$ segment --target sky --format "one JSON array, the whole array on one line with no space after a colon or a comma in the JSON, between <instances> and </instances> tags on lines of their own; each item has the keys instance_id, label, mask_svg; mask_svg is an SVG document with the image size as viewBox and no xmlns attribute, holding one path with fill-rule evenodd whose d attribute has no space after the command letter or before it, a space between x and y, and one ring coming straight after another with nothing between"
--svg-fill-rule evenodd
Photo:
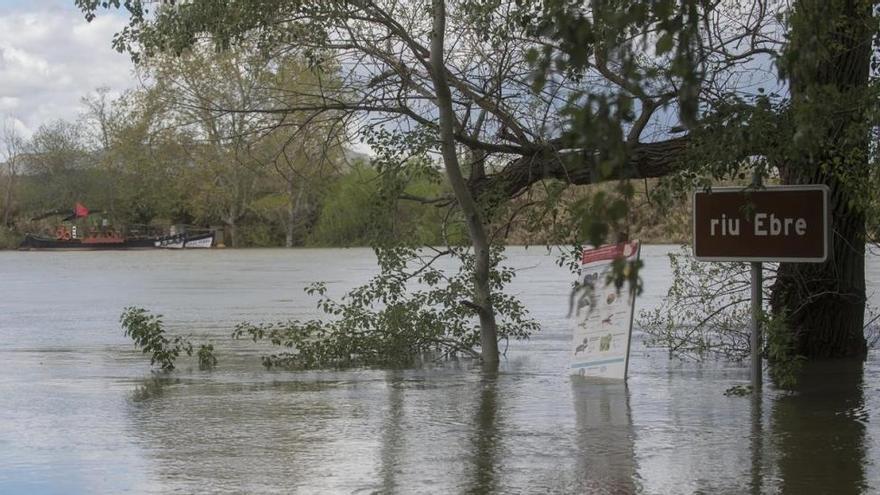
<instances>
[{"instance_id":1,"label":"sky","mask_svg":"<svg viewBox=\"0 0 880 495\"><path fill-rule=\"evenodd\" d=\"M98 87L110 87L112 97L138 84L132 73L133 66L128 55L118 53L110 47L113 35L124 27L127 19L122 13L101 11L96 19L89 24L75 5L74 0L0 0L0 123L10 119L21 134L27 138L41 125L57 119L75 120L83 110L81 98ZM363 143L353 143L357 151L372 154L371 150Z\"/></svg>"},{"instance_id":2,"label":"sky","mask_svg":"<svg viewBox=\"0 0 880 495\"><path fill-rule=\"evenodd\" d=\"M100 11L98 17L89 24L75 5L74 0L0 0L0 122L11 121L22 136L28 138L42 125L58 119L74 120L83 112L82 97L100 87L109 87L113 98L127 89L136 87L138 83L132 72L133 67L129 55L117 53L111 45L113 35L125 26L127 18L115 11ZM372 154L370 147L363 143L354 143L352 147L357 152ZM0 162L4 158L0 149Z\"/></svg>"},{"instance_id":3,"label":"sky","mask_svg":"<svg viewBox=\"0 0 880 495\"><path fill-rule=\"evenodd\" d=\"M99 87L109 87L113 96L137 85L132 73L132 65L128 55L118 53L111 48L112 36L124 26L125 18L120 15L103 13L90 23L86 22L82 14L74 5L74 0L0 0L0 119L13 119L14 125L25 137L29 137L40 125L58 119L75 119L82 112L81 97Z\"/></svg>"}]
</instances>

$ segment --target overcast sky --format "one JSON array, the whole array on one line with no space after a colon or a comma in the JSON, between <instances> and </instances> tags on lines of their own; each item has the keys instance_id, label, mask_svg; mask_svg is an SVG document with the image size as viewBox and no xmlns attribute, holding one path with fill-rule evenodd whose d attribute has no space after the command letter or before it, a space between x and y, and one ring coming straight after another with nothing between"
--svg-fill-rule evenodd
<instances>
[{"instance_id":1,"label":"overcast sky","mask_svg":"<svg viewBox=\"0 0 880 495\"><path fill-rule=\"evenodd\" d=\"M97 87L107 86L116 94L137 84L131 72L132 65L127 55L117 53L111 47L112 36L126 23L124 17L104 13L88 24L74 5L74 0L0 0L0 119L9 117L17 119L16 126L27 137L42 124L57 119L75 119L82 110L80 98Z\"/></svg>"}]
</instances>

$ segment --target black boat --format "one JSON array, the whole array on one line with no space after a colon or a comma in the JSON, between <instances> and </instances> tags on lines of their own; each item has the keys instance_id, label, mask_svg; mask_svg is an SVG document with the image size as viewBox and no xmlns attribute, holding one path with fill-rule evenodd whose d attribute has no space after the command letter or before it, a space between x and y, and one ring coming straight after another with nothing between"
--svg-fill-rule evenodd
<instances>
[{"instance_id":1,"label":"black boat","mask_svg":"<svg viewBox=\"0 0 880 495\"><path fill-rule=\"evenodd\" d=\"M154 248L155 239L130 239L116 236L96 237L74 238L53 238L46 236L31 234L26 235L20 246L20 249L83 249L87 250L110 249L139 249Z\"/></svg>"}]
</instances>

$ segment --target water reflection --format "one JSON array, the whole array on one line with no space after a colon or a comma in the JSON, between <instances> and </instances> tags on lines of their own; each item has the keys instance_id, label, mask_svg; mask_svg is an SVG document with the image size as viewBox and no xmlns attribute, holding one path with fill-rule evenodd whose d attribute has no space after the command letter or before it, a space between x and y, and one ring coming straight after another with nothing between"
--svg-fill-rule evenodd
<instances>
[{"instance_id":1,"label":"water reflection","mask_svg":"<svg viewBox=\"0 0 880 495\"><path fill-rule=\"evenodd\" d=\"M155 376L135 383L129 397L132 432L146 446L157 492L196 489L195 480L211 479L211 486L222 490L243 482L256 491L273 487L301 493L327 492L404 493L414 492L503 493L541 486L562 493L629 493L636 492L632 426L626 389L622 384L587 382L579 378L572 382L573 408L546 402L561 393L555 388L544 397L532 393L536 384L515 374L458 371L451 373L412 370L383 372L349 379L315 381L313 376L258 383L226 382L222 376L191 376L183 380Z\"/></svg>"},{"instance_id":2,"label":"water reflection","mask_svg":"<svg viewBox=\"0 0 880 495\"><path fill-rule=\"evenodd\" d=\"M348 404L337 393L344 388L335 380L269 381L245 383L218 375L196 375L180 380L151 377L135 384L129 400L130 433L147 452L155 493L173 492L195 493L204 491L205 480L209 480L212 491L231 492L267 492L280 490L317 493L325 490L328 482L323 473L321 460L346 465L347 475L336 489L350 491L357 481L370 475L372 452L374 427L366 423L363 428L355 427L368 413L356 405ZM355 396L362 393L361 384L346 384L344 392ZM342 432L331 433L334 427Z\"/></svg>"},{"instance_id":3,"label":"water reflection","mask_svg":"<svg viewBox=\"0 0 880 495\"><path fill-rule=\"evenodd\" d=\"M380 455L381 462L380 473L384 493L394 493L399 491L397 475L405 445L403 428L402 424L404 413L404 383L401 371L389 371L387 377L389 382L388 403L381 435L382 437Z\"/></svg>"},{"instance_id":4,"label":"water reflection","mask_svg":"<svg viewBox=\"0 0 880 495\"><path fill-rule=\"evenodd\" d=\"M755 393L751 398L751 428L749 441L751 453L751 472L750 491L754 494L758 494L763 493L764 485L763 481L764 473L764 438L763 397L762 393Z\"/></svg>"},{"instance_id":5,"label":"water reflection","mask_svg":"<svg viewBox=\"0 0 880 495\"><path fill-rule=\"evenodd\" d=\"M240 381L240 374L189 375L183 378L150 377L129 388L130 433L148 453L144 470L158 492L197 490L204 480L221 492L246 484L251 491L395 493L491 493L534 492L619 494L640 493L867 493L870 489L867 419L861 364L811 366L796 393L786 394L767 389L762 399L724 398L713 380L702 381L716 393L714 410L705 391L695 391L690 403L676 399L666 404L643 394L650 387L668 399L671 392L656 384L629 389L623 383L529 374L431 370L269 375L265 381ZM572 407L555 402L569 388Z\"/></svg>"},{"instance_id":6,"label":"water reflection","mask_svg":"<svg viewBox=\"0 0 880 495\"><path fill-rule=\"evenodd\" d=\"M864 466L867 461L865 440L868 417L863 388L863 362L821 362L811 364L806 368L796 392L779 398L773 406L772 417L778 464L781 480L781 492L793 494L827 493L844 494L861 494L869 491Z\"/></svg>"},{"instance_id":7,"label":"water reflection","mask_svg":"<svg viewBox=\"0 0 880 495\"><path fill-rule=\"evenodd\" d=\"M137 385L132 393L131 398L132 403L137 404L155 399L160 399L165 393L166 387L172 385L180 383L180 380L169 376L156 375L145 379Z\"/></svg>"},{"instance_id":8,"label":"water reflection","mask_svg":"<svg viewBox=\"0 0 880 495\"><path fill-rule=\"evenodd\" d=\"M518 375L484 371L474 375L462 370L449 374L414 370L382 372L353 379L315 381L312 377L256 383L226 382L220 376L179 379L152 377L136 383L129 398L133 435L141 438L149 453L157 492L196 489L196 480L211 479L210 486L222 490L243 482L256 491L273 488L305 493L330 492L405 493L411 492L490 493L519 492L541 487L558 493L632 493L640 491L634 457L634 436L627 388L623 383L589 381L573 376L571 383L573 409L546 402L562 392L554 388L545 396L533 393L537 384Z\"/></svg>"},{"instance_id":9,"label":"water reflection","mask_svg":"<svg viewBox=\"0 0 880 495\"><path fill-rule=\"evenodd\" d=\"M593 493L629 494L640 490L640 485L637 481L634 447L634 435L629 402L629 393L625 383L589 380L581 377L571 376L576 421L575 432L579 456L576 468L575 480L580 492Z\"/></svg>"},{"instance_id":10,"label":"water reflection","mask_svg":"<svg viewBox=\"0 0 880 495\"><path fill-rule=\"evenodd\" d=\"M472 457L470 461L469 484L466 489L467 493L495 493L497 488L498 463L500 436L499 420L498 375L497 371L486 370L482 373L478 388L479 392L475 411L472 423L474 427L471 447Z\"/></svg>"}]
</instances>

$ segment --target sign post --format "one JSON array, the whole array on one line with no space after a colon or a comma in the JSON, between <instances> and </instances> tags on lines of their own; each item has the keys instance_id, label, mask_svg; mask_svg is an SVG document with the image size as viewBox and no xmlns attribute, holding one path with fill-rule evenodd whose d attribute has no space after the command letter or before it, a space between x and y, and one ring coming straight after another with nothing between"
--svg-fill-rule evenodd
<instances>
[{"instance_id":1,"label":"sign post","mask_svg":"<svg viewBox=\"0 0 880 495\"><path fill-rule=\"evenodd\" d=\"M761 316L763 305L763 271L762 262L751 262L751 334L750 338L751 372L750 376L753 389L759 389L762 385L762 377L763 365L762 360L762 348L763 338L761 324ZM758 190L762 185L762 179L760 174L756 171L753 177L753 181L752 186Z\"/></svg>"},{"instance_id":2,"label":"sign post","mask_svg":"<svg viewBox=\"0 0 880 495\"><path fill-rule=\"evenodd\" d=\"M829 255L829 227L828 188L823 185L794 185L790 186L773 186L755 189L741 188L717 188L710 191L695 191L693 197L693 247L695 259L702 261L751 261L751 380L754 388L760 387L762 378L762 340L760 324L762 309L762 262L789 262L824 263Z\"/></svg>"},{"instance_id":3,"label":"sign post","mask_svg":"<svg viewBox=\"0 0 880 495\"><path fill-rule=\"evenodd\" d=\"M751 349L751 381L754 388L760 388L762 380L762 331L761 327L762 297L762 262L751 262L751 337L750 341Z\"/></svg>"}]
</instances>

